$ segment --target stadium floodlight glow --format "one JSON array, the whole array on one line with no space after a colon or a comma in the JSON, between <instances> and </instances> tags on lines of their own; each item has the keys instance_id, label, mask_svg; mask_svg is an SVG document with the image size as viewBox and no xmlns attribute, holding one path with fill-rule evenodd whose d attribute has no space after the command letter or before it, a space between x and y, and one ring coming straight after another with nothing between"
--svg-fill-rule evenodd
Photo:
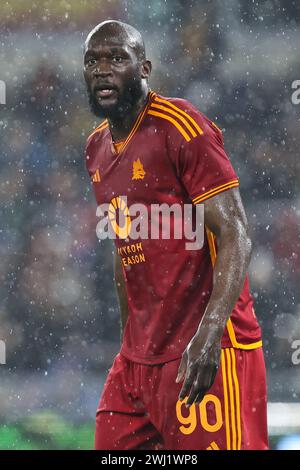
<instances>
[{"instance_id":1,"label":"stadium floodlight glow","mask_svg":"<svg viewBox=\"0 0 300 470\"><path fill-rule=\"evenodd\" d=\"M6 85L4 81L0 80L0 104L1 104L5 105L6 103Z\"/></svg>"}]
</instances>

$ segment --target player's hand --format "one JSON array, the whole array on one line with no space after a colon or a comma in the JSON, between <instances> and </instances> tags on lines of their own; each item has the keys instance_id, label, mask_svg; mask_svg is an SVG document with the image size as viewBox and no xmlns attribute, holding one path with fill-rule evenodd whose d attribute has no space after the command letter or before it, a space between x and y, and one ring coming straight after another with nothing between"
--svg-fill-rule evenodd
<instances>
[{"instance_id":1,"label":"player's hand","mask_svg":"<svg viewBox=\"0 0 300 470\"><path fill-rule=\"evenodd\" d=\"M200 403L207 392L213 384L220 363L221 347L221 338L217 335L207 335L205 329L200 329L200 331L192 338L183 354L176 379L176 384L186 377L179 395L178 399L182 401L188 395L188 399L186 405L187 407L194 403Z\"/></svg>"}]
</instances>

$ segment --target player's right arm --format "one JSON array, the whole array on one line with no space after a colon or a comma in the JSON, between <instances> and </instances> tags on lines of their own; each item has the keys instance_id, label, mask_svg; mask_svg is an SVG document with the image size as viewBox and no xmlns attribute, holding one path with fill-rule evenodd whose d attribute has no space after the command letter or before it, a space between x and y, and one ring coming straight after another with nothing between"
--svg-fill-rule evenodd
<instances>
[{"instance_id":1,"label":"player's right arm","mask_svg":"<svg viewBox=\"0 0 300 470\"><path fill-rule=\"evenodd\" d=\"M121 331L120 332L120 339L122 344L123 336L128 316L128 309L126 289L125 282L122 270L122 261L115 248L114 255L114 278L118 297L120 310L120 320L121 318L120 327Z\"/></svg>"},{"instance_id":2,"label":"player's right arm","mask_svg":"<svg viewBox=\"0 0 300 470\"><path fill-rule=\"evenodd\" d=\"M193 133L182 138L181 145L171 155L175 164L178 176L183 184L190 199L195 205L204 203L204 222L206 227L216 239L217 245L216 259L213 268L213 283L211 295L204 314L199 323L198 330L187 346L183 354L176 381L180 382L185 377L184 383L179 395L179 400L183 400L188 395L187 406L192 405L194 401L200 403L214 381L220 363L221 347L221 342L228 319L236 303L244 284L251 253L251 242L249 237L247 220L238 189L239 183L237 175L225 151L223 139L221 130L207 118L186 102L186 107L190 113L185 115L193 127Z\"/></svg>"}]
</instances>

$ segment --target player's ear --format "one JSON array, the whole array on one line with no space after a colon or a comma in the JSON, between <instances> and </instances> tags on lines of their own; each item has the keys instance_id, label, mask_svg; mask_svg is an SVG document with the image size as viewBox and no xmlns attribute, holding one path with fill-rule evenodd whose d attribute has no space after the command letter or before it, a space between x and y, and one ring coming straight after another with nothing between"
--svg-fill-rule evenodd
<instances>
[{"instance_id":1,"label":"player's ear","mask_svg":"<svg viewBox=\"0 0 300 470\"><path fill-rule=\"evenodd\" d=\"M142 73L141 77L144 79L148 79L150 76L152 69L152 65L151 61L147 60L145 60L142 64Z\"/></svg>"}]
</instances>

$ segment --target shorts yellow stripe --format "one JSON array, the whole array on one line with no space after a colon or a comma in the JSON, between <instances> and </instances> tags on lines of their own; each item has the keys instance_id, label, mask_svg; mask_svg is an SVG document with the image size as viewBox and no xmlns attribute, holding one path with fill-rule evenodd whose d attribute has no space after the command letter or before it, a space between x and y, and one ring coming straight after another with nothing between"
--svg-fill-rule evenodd
<instances>
[{"instance_id":1,"label":"shorts yellow stripe","mask_svg":"<svg viewBox=\"0 0 300 470\"><path fill-rule=\"evenodd\" d=\"M232 362L232 367L233 377L235 392L236 404L237 426L237 450L241 450L241 437L242 433L241 424L240 403L240 392L238 379L237 375L236 364L235 350L232 348L230 350Z\"/></svg>"},{"instance_id":2,"label":"shorts yellow stripe","mask_svg":"<svg viewBox=\"0 0 300 470\"><path fill-rule=\"evenodd\" d=\"M232 187L235 187L239 185L239 181L236 179L229 182L216 187L194 198L193 198L192 202L195 204L200 202L215 194L216 194L226 189L228 189Z\"/></svg>"},{"instance_id":3,"label":"shorts yellow stripe","mask_svg":"<svg viewBox=\"0 0 300 470\"><path fill-rule=\"evenodd\" d=\"M227 450L231 450L230 437L229 413L228 397L227 384L226 363L224 350L222 348L221 353L221 364L223 383L224 400L225 418L226 440L226 444Z\"/></svg>"},{"instance_id":4,"label":"shorts yellow stripe","mask_svg":"<svg viewBox=\"0 0 300 470\"><path fill-rule=\"evenodd\" d=\"M183 123L191 133L193 137L196 137L197 135L193 128L190 125L185 118L181 116L178 112L173 111L172 109L168 108L165 106L154 103L152 103L151 106L151 108L155 108L160 109L169 113L175 116L183 122Z\"/></svg>"},{"instance_id":5,"label":"shorts yellow stripe","mask_svg":"<svg viewBox=\"0 0 300 470\"><path fill-rule=\"evenodd\" d=\"M234 328L231 319L229 318L226 325L227 326L227 330L233 347L240 349L247 350L258 349L256 348L262 347L262 340L248 344L245 344L239 343L236 339Z\"/></svg>"},{"instance_id":6,"label":"shorts yellow stripe","mask_svg":"<svg viewBox=\"0 0 300 470\"><path fill-rule=\"evenodd\" d=\"M195 120L187 113L169 101L156 97L155 96L155 101L162 103L172 108L185 117L193 124L195 128L201 135L204 133Z\"/></svg>"},{"instance_id":7,"label":"shorts yellow stripe","mask_svg":"<svg viewBox=\"0 0 300 470\"><path fill-rule=\"evenodd\" d=\"M228 373L227 376L228 378L229 392L230 401L231 417L232 441L232 450L237 450L237 440L235 416L235 407L233 390L232 375L231 363L230 350L227 348L225 349L226 353L227 362L228 370L227 368Z\"/></svg>"},{"instance_id":8,"label":"shorts yellow stripe","mask_svg":"<svg viewBox=\"0 0 300 470\"><path fill-rule=\"evenodd\" d=\"M173 118L172 117L162 113L154 111L150 109L148 112L148 114L159 117L163 119L165 119L172 123L179 131L184 137L187 141L190 141L191 139L187 133L179 123Z\"/></svg>"}]
</instances>

